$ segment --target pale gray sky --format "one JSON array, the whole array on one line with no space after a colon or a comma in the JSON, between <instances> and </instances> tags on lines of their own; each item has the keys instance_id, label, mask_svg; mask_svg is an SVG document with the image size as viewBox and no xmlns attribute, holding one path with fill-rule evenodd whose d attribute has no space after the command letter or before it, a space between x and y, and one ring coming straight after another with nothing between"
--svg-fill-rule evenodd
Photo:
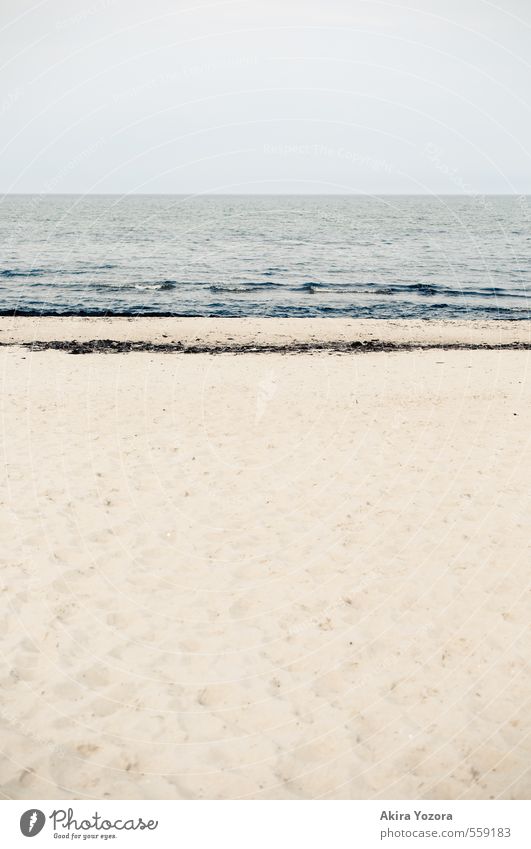
<instances>
[{"instance_id":1,"label":"pale gray sky","mask_svg":"<svg viewBox=\"0 0 531 849\"><path fill-rule=\"evenodd\" d=\"M229 0L222 2L183 0L0 0L0 192L162 192L173 193L208 192L531 193L531 3L527 0L407 0Z\"/></svg>"}]
</instances>

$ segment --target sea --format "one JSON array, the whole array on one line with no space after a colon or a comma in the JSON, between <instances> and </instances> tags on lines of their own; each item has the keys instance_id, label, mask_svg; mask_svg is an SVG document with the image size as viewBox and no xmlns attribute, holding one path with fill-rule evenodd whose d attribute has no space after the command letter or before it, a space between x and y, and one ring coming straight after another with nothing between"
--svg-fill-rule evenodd
<instances>
[{"instance_id":1,"label":"sea","mask_svg":"<svg viewBox=\"0 0 531 849\"><path fill-rule=\"evenodd\" d=\"M434 319L531 319L531 197L519 196L142 196L10 195L0 198L0 315L129 315L404 318Z\"/></svg>"}]
</instances>

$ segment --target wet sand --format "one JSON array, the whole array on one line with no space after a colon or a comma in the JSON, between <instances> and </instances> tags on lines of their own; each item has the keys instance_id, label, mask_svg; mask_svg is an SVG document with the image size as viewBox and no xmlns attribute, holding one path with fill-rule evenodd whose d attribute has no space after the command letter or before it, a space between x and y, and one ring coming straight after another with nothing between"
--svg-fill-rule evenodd
<instances>
[{"instance_id":1,"label":"wet sand","mask_svg":"<svg viewBox=\"0 0 531 849\"><path fill-rule=\"evenodd\" d=\"M120 345L176 350L180 347L192 353L204 351L217 352L259 349L296 350L302 345L316 351L320 348L346 350L363 345L368 350L372 349L459 347L528 347L531 343L531 321L442 321L326 319L278 319L248 318L244 319L152 318L125 318L43 317L38 319L26 317L0 317L0 344L40 344L63 343L66 348L98 342L114 342Z\"/></svg>"}]
</instances>

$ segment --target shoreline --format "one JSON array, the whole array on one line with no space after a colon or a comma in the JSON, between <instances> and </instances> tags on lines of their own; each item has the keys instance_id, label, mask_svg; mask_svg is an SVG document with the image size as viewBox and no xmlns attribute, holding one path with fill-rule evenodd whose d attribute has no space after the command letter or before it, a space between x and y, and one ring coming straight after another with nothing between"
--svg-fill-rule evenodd
<instances>
[{"instance_id":1,"label":"shoreline","mask_svg":"<svg viewBox=\"0 0 531 849\"><path fill-rule=\"evenodd\" d=\"M61 350L71 353L126 353L130 351L144 351L152 353L294 353L343 353L386 352L436 349L453 350L526 350L531 348L531 321L485 321L340 319L212 318L165 318L141 317L128 318L46 317L19 317L0 317L0 347L17 346L38 350Z\"/></svg>"}]
</instances>

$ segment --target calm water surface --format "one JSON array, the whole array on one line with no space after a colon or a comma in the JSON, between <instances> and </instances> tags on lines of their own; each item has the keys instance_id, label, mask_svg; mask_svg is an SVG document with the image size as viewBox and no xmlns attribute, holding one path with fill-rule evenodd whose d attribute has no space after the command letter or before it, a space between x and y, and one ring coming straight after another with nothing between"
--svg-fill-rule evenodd
<instances>
[{"instance_id":1,"label":"calm water surface","mask_svg":"<svg viewBox=\"0 0 531 849\"><path fill-rule=\"evenodd\" d=\"M389 318L531 318L531 198L503 197L283 197L83 196L9 196L0 201L0 313L53 314L164 314L210 316L339 316Z\"/></svg>"}]
</instances>

